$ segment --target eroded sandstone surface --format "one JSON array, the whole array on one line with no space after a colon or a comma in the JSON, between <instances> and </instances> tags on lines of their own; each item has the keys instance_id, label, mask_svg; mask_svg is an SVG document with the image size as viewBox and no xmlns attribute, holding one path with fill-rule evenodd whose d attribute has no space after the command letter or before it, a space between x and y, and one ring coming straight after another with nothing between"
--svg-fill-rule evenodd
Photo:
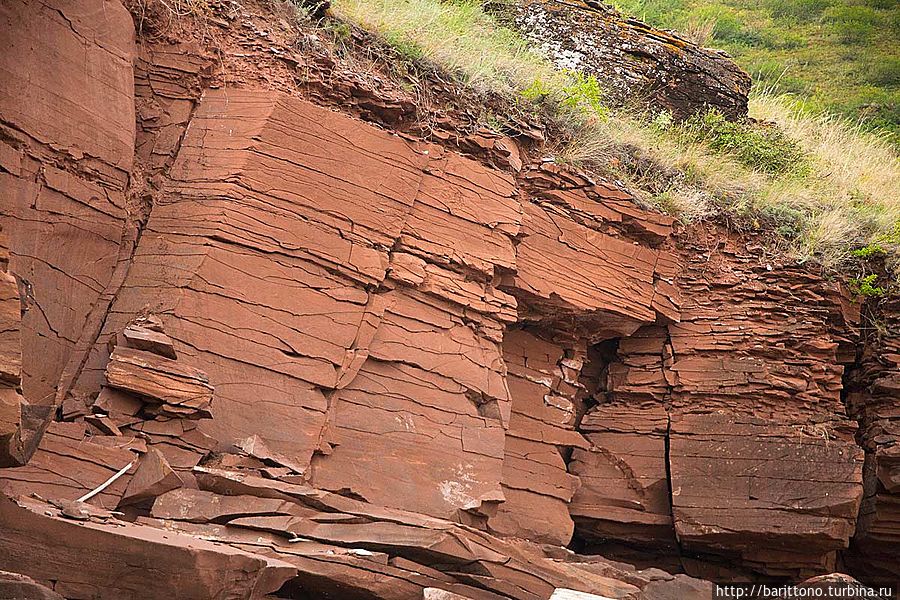
<instances>
[{"instance_id":1,"label":"eroded sandstone surface","mask_svg":"<svg viewBox=\"0 0 900 600\"><path fill-rule=\"evenodd\" d=\"M547 599L565 589L611 598L708 598L711 580L766 577L803 578L846 568L873 578L897 574L896 318L878 341L858 346L859 309L841 287L800 266L776 261L753 241L711 226L684 229L668 217L638 208L627 190L528 156L530 138L457 130L449 118L428 139L407 127L409 98L332 70L310 48L281 43L290 24L256 4L220 11L216 49L203 37L136 34L132 15L116 0L16 2L0 7L0 487L0 569L33 578L36 597L143 598Z\"/></svg>"}]
</instances>

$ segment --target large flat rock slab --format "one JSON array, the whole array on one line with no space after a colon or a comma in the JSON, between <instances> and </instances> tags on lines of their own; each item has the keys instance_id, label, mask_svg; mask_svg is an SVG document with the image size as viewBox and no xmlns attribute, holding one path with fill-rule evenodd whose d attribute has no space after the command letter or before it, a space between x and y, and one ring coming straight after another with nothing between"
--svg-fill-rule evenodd
<instances>
[{"instance_id":1,"label":"large flat rock slab","mask_svg":"<svg viewBox=\"0 0 900 600\"><path fill-rule=\"evenodd\" d=\"M851 441L831 439L797 427L775 425L760 420L742 419L729 415L703 415L686 414L673 417L670 442L673 517L679 541L684 549L737 554L743 563L754 565L771 574L798 569L810 571L831 568L837 551L846 548L854 531L863 491L862 480L863 451Z\"/></svg>"},{"instance_id":2,"label":"large flat rock slab","mask_svg":"<svg viewBox=\"0 0 900 600\"><path fill-rule=\"evenodd\" d=\"M165 597L202 600L233 598L251 599L275 591L297 571L292 565L220 544L215 544L198 538L129 523L77 522L60 517L59 512L41 504L1 497L0 502L0 518L4 524L0 536L0 569L24 572L37 581L52 585L54 591L71 600L155 599ZM147 577L148 572L159 573L157 577Z\"/></svg>"}]
</instances>

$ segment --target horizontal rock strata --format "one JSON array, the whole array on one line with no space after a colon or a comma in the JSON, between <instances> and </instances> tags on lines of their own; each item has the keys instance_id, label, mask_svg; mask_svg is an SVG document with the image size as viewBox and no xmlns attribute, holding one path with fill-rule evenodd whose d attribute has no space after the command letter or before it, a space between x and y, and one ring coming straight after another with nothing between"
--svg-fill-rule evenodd
<instances>
[{"instance_id":1,"label":"horizontal rock strata","mask_svg":"<svg viewBox=\"0 0 900 600\"><path fill-rule=\"evenodd\" d=\"M900 543L900 442L900 374L900 303L894 298L882 303L880 315L874 316L879 325L866 341L859 362L861 367L851 374L848 399L850 409L860 421L862 446L866 450L865 493L857 533L848 561L865 576L891 579L900 575L900 566L893 558Z\"/></svg>"},{"instance_id":2,"label":"horizontal rock strata","mask_svg":"<svg viewBox=\"0 0 900 600\"><path fill-rule=\"evenodd\" d=\"M442 120L429 140L386 127L413 119L413 104L331 69L324 57L278 38L287 28L267 4L210 8L221 45L215 54L197 32L166 38L151 19L137 41L129 14L117 0L35 4L19 0L0 10L0 268L0 570L12 570L66 598L278 598L534 600L590 595L618 599L709 598L711 579L821 575L855 559L859 572L885 574L896 546L895 350L890 337L866 350L843 402L845 367L854 363L857 310L841 288L796 265L773 263L752 241L711 226L678 227L670 217L639 209L630 194L614 185L533 157L509 138L488 132L456 136L465 127ZM573 552L612 548L688 573L675 575Z\"/></svg>"}]
</instances>

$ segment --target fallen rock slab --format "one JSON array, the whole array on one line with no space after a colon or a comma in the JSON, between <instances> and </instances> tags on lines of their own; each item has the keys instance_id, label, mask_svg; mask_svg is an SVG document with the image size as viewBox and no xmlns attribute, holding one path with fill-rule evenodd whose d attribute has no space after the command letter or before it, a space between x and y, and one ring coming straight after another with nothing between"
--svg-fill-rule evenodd
<instances>
[{"instance_id":1,"label":"fallen rock slab","mask_svg":"<svg viewBox=\"0 0 900 600\"><path fill-rule=\"evenodd\" d=\"M55 591L70 600L101 600L179 598L194 600L257 598L277 590L296 573L296 568L285 563L225 546L212 544L197 538L162 531L156 528L126 523L76 522L60 518L50 505L15 500L3 496L0 500L0 519L5 525L0 531L0 569L21 571L40 582L54 582ZM159 577L146 577L147 572L160 573Z\"/></svg>"},{"instance_id":2,"label":"fallen rock slab","mask_svg":"<svg viewBox=\"0 0 900 600\"><path fill-rule=\"evenodd\" d=\"M136 504L159 496L167 492L181 487L183 482L179 475L174 471L160 451L154 448L150 448L142 456L138 462L137 467L120 501L120 505Z\"/></svg>"}]
</instances>

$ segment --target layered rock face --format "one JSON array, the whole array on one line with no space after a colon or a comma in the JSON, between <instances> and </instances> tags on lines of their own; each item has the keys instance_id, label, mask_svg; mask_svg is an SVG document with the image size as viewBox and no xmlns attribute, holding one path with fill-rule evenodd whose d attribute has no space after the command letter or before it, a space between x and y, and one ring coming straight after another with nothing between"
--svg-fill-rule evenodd
<instances>
[{"instance_id":1,"label":"layered rock face","mask_svg":"<svg viewBox=\"0 0 900 600\"><path fill-rule=\"evenodd\" d=\"M849 384L848 406L860 421L859 441L866 452L865 480L866 490L850 562L855 568L872 577L896 578L900 571L896 558L897 548L900 543L900 442L900 412L897 407L900 391L900 302L894 298L883 301L879 312L872 317L876 326L866 341L859 362L861 367L854 372Z\"/></svg>"},{"instance_id":2,"label":"layered rock face","mask_svg":"<svg viewBox=\"0 0 900 600\"><path fill-rule=\"evenodd\" d=\"M581 426L595 446L588 451L575 451L572 468L585 482L571 505L586 540L616 539L653 548L678 546L685 552L741 558L728 567L743 566L772 575L799 575L834 568L837 550L845 548L852 537L862 494L863 451L852 440L856 424L848 419L840 396L843 362L848 361L846 336L858 316L847 311L839 289L790 267L761 263L749 247L731 238L710 245L690 245L692 252L677 280L684 298L680 321L666 326L650 326L619 342L616 359L609 366L605 402L587 414ZM695 566L714 577L714 566Z\"/></svg>"},{"instance_id":3,"label":"layered rock face","mask_svg":"<svg viewBox=\"0 0 900 600\"><path fill-rule=\"evenodd\" d=\"M1 462L22 462L33 450L29 443L51 405L58 403L76 376L84 351L91 345L127 263L123 261L134 241L125 191L133 164L135 121L133 85L133 28L129 13L116 1L73 7L67 16L45 4L5 4L2 9L3 30L0 69L4 82L0 96L3 201L0 205L6 260L4 279L4 320L17 321L4 336L4 379L20 388L22 397L17 398L5 387L4 406L22 406L16 433L2 432L18 439L23 448L14 451ZM13 278L17 284L17 298L10 298ZM16 319L15 303L22 306Z\"/></svg>"},{"instance_id":4,"label":"layered rock face","mask_svg":"<svg viewBox=\"0 0 900 600\"><path fill-rule=\"evenodd\" d=\"M216 55L192 40L135 39L129 13L112 0L91 0L78 5L16 2L3 5L1 71L19 86L0 88L0 461L0 569L21 573L66 598L145 598L544 599L573 590L606 598L707 598L710 584L681 574L644 570L565 550L574 537L582 552L625 547L704 579L818 574L833 570L854 533L863 496L863 457L841 397L843 368L854 360L852 333L858 316L839 288L795 266L767 263L759 248L715 228L675 231L671 218L637 208L628 192L548 163L529 161L513 140L482 134L440 144L359 119L404 104L348 84L347 103L277 76L220 81L221 72L256 72L271 60L287 73L303 60L264 27L276 18L255 4L221 29L231 71L213 69ZM884 375L877 375L865 413L881 487L866 496L866 506L890 504L893 489L886 423L895 404ZM891 553L890 509L876 508L867 536L884 544L863 563L877 569ZM265 44L246 41L247 31L264 31Z\"/></svg>"},{"instance_id":5,"label":"layered rock face","mask_svg":"<svg viewBox=\"0 0 900 600\"><path fill-rule=\"evenodd\" d=\"M648 105L669 111L677 120L712 108L731 118L746 117L751 80L724 52L700 47L673 32L660 30L621 14L608 4L591 0L517 0L513 2L494 2L489 5L553 60L560 68L582 71L595 75L602 84L606 94L605 101L643 106Z\"/></svg>"}]
</instances>

